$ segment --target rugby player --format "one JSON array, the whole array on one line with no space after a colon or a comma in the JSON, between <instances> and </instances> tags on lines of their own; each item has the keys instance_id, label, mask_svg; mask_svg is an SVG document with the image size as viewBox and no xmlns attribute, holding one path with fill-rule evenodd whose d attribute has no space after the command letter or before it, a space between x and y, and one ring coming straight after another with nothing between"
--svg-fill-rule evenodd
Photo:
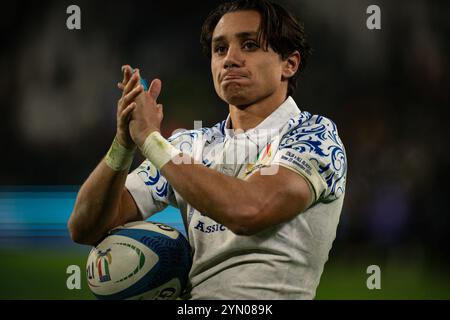
<instances>
[{"instance_id":1,"label":"rugby player","mask_svg":"<svg viewBox=\"0 0 450 320\"><path fill-rule=\"evenodd\" d=\"M195 299L313 299L334 239L344 199L347 168L345 150L334 122L327 118L299 109L292 97L298 76L305 66L310 50L301 24L285 9L279 5L265 0L240 0L222 4L209 15L202 28L201 41L210 60L215 92L228 105L229 114L226 119L211 127L180 132L166 139L160 133L164 107L157 101L163 83L155 78L146 92L141 84L139 71L134 72L128 65L123 67L122 93L117 110L117 134L107 154L81 187L68 225L73 241L94 245L112 228L127 222L146 219L170 204L180 209L192 249L193 261L186 298ZM140 152L147 158L136 170L129 172L135 152Z\"/></svg>"}]
</instances>

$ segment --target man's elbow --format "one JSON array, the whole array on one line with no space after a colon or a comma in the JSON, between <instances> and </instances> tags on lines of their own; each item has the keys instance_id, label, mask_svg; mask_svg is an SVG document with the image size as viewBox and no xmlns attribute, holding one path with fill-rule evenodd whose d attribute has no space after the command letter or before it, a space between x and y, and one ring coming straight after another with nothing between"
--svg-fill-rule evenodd
<instances>
[{"instance_id":1,"label":"man's elbow","mask_svg":"<svg viewBox=\"0 0 450 320\"><path fill-rule=\"evenodd\" d=\"M79 244L85 245L89 245L94 246L96 242L92 237L88 235L90 234L78 226L74 222L72 219L69 219L67 226L68 232L72 241Z\"/></svg>"},{"instance_id":2,"label":"man's elbow","mask_svg":"<svg viewBox=\"0 0 450 320\"><path fill-rule=\"evenodd\" d=\"M229 228L235 234L239 236L250 236L256 233L258 233L250 226L249 226L242 224L236 224Z\"/></svg>"},{"instance_id":3,"label":"man's elbow","mask_svg":"<svg viewBox=\"0 0 450 320\"><path fill-rule=\"evenodd\" d=\"M230 222L229 229L235 234L241 236L250 236L255 234L263 230L265 228L261 224L260 217L261 219L261 210L256 207L248 207L250 208L240 209L238 212L242 213L237 216L231 224Z\"/></svg>"},{"instance_id":4,"label":"man's elbow","mask_svg":"<svg viewBox=\"0 0 450 320\"><path fill-rule=\"evenodd\" d=\"M83 237L83 233L76 227L72 221L73 220L69 220L67 224L67 229L70 237L73 242L80 244L85 244L85 237Z\"/></svg>"}]
</instances>

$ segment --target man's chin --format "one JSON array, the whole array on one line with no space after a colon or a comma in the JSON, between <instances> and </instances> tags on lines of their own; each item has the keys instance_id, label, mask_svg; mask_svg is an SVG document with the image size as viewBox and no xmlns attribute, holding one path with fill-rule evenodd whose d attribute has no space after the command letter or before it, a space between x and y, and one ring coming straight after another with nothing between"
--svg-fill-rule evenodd
<instances>
[{"instance_id":1,"label":"man's chin","mask_svg":"<svg viewBox=\"0 0 450 320\"><path fill-rule=\"evenodd\" d=\"M237 96L224 100L230 105L232 105L237 107L240 109L244 109L248 106L252 104L252 100L245 97L235 97Z\"/></svg>"},{"instance_id":2,"label":"man's chin","mask_svg":"<svg viewBox=\"0 0 450 320\"><path fill-rule=\"evenodd\" d=\"M251 99L249 95L245 91L241 89L239 90L235 90L231 89L223 93L222 98L224 101L231 105L240 106L245 106L251 104Z\"/></svg>"}]
</instances>

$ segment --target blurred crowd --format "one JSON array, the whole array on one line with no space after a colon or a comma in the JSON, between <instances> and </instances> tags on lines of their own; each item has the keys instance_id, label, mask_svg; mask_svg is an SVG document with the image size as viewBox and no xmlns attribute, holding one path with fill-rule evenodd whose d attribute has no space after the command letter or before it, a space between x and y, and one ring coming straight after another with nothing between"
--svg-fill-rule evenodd
<instances>
[{"instance_id":1,"label":"blurred crowd","mask_svg":"<svg viewBox=\"0 0 450 320\"><path fill-rule=\"evenodd\" d=\"M445 203L449 194L449 151L446 143L450 80L448 70L449 42L445 40L450 32L449 3L422 0L402 1L375 1L381 9L381 30L368 30L366 8L373 2L356 0L288 0L279 2L285 4L303 21L314 51L294 96L300 109L330 117L336 124L347 151L348 165L347 193L336 242L336 251L350 257L370 249L381 257L404 256L409 259L423 259L450 262L450 220ZM81 11L81 30L68 30L66 9L71 3L65 1L13 2L1 22L2 47L0 53L0 83L2 155L1 185L80 185L106 152L115 134L116 103L121 94L116 85L121 79L120 65L127 63L139 68L146 79L161 78L163 85L160 100L164 105L163 135L168 136L177 128L193 128L195 119L210 127L227 116L227 106L216 97L210 76L209 60L202 55L199 41L200 27L207 14L219 1L162 3L158 1L78 1Z\"/></svg>"}]
</instances>

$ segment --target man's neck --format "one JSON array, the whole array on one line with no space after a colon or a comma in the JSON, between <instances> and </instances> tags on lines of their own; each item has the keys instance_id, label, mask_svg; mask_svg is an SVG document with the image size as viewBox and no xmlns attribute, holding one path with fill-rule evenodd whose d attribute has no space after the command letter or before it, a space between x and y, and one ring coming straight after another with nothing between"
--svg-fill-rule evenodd
<instances>
[{"instance_id":1,"label":"man's neck","mask_svg":"<svg viewBox=\"0 0 450 320\"><path fill-rule=\"evenodd\" d=\"M265 98L250 105L244 106L239 106L229 105L230 118L231 122L231 128L235 130L239 129L245 131L256 127L263 121L284 102L286 98L285 94L281 95L277 94L273 94Z\"/></svg>"}]
</instances>

